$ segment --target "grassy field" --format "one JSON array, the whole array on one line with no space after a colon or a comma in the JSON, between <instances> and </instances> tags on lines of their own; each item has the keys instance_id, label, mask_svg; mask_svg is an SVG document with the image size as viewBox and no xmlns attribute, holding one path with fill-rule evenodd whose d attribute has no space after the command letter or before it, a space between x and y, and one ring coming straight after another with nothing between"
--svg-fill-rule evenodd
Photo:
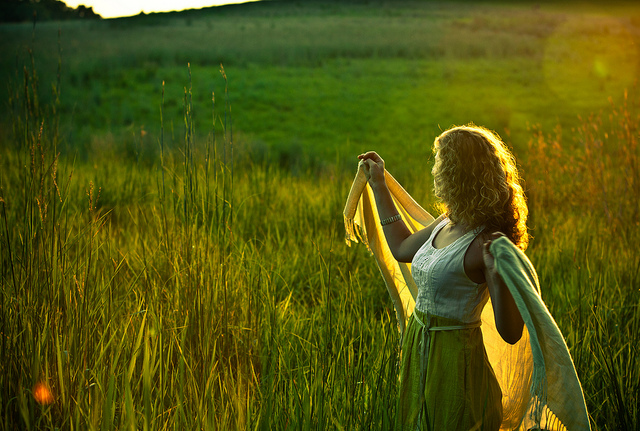
<instances>
[{"instance_id":1,"label":"grassy field","mask_svg":"<svg viewBox=\"0 0 640 431\"><path fill-rule=\"evenodd\" d=\"M362 246L345 247L341 213L360 150L377 149L386 158L388 168L426 208L432 208L429 145L442 128L471 121L493 128L513 146L524 173L531 214L532 241L528 254L537 268L545 300L567 340L582 384L594 429L640 429L640 309L640 150L638 146L637 51L640 11L625 3L587 5L408 2L378 3L266 2L186 13L146 16L117 20L0 26L0 72L7 83L0 130L0 269L2 324L0 347L0 429L386 429L393 419L398 339L394 313L375 264Z\"/></svg>"},{"instance_id":2,"label":"grassy field","mask_svg":"<svg viewBox=\"0 0 640 431\"><path fill-rule=\"evenodd\" d=\"M221 92L217 71L222 61L229 75L237 130L236 142L288 163L306 164L309 153L332 164L338 159L351 161L351 155L378 143L393 148L390 162L401 165L407 157L400 149L429 151L428 144L441 129L473 120L510 137L513 146L520 147L528 140L527 125L542 124L549 130L559 121L568 126L577 126L577 116L607 108L609 96L619 102L625 89L635 82L638 59L635 44L640 21L632 6L608 4L606 9L571 3L563 9L557 5L469 3L455 2L450 4L426 1L342 5L329 2L261 2L188 14L145 16L121 20L36 24L8 25L0 27L0 67L4 81L22 83L22 62L28 62L26 47L32 47L42 82L54 82L60 45L62 53L61 139L85 158L107 146L126 152L144 129L155 151L159 127L160 94L165 81L165 123L172 131L166 143L180 144L184 88L193 85L196 133L204 138L211 130L211 94ZM190 85L186 64L191 63L192 81Z\"/></svg>"}]
</instances>

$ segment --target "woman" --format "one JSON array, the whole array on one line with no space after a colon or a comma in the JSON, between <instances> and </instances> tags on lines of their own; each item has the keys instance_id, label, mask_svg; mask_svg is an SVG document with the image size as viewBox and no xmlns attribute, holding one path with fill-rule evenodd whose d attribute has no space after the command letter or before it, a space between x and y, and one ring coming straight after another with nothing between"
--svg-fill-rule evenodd
<instances>
[{"instance_id":1,"label":"woman","mask_svg":"<svg viewBox=\"0 0 640 431\"><path fill-rule=\"evenodd\" d=\"M434 190L441 203L442 214L426 228L412 234L399 216L385 182L383 159L373 151L358 156L364 164L368 182L372 188L385 237L393 255L399 262L411 262L412 274L418 287L415 309L403 334L399 397L396 428L402 430L444 430L499 429L502 419L501 391L487 358L480 328L480 316L484 306L491 297L497 330L507 343L516 343L522 335L523 320L509 291L495 269L489 247L492 239L504 234L523 251L529 242L526 227L527 209L514 158L497 135L484 128L471 125L448 129L435 140Z\"/></svg>"}]
</instances>

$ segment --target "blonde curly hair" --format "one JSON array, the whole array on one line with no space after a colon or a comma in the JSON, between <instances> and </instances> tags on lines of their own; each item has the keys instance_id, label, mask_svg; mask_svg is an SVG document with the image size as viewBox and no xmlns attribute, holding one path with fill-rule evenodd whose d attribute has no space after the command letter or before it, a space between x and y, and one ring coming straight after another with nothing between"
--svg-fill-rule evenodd
<instances>
[{"instance_id":1,"label":"blonde curly hair","mask_svg":"<svg viewBox=\"0 0 640 431\"><path fill-rule=\"evenodd\" d=\"M521 178L516 167L515 158L497 134L485 128L470 124L448 129L435 139L434 145L435 161L433 169L435 195L440 199L439 208L455 224L462 223L467 229L474 229L483 225L487 228L485 232L500 230L521 250L525 250L529 241L526 223L528 214L528 210L521 182Z\"/></svg>"}]
</instances>

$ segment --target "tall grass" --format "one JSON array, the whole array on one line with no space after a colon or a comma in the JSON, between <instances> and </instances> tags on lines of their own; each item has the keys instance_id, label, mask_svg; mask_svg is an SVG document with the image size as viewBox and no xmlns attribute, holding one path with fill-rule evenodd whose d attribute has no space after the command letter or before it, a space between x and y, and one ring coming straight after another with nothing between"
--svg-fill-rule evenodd
<instances>
[{"instance_id":1,"label":"tall grass","mask_svg":"<svg viewBox=\"0 0 640 431\"><path fill-rule=\"evenodd\" d=\"M640 240L640 151L637 134L640 118L637 102L637 87L625 92L621 105L612 104L609 110L581 119L581 125L569 133L573 138L567 143L559 126L548 135L538 128L532 131L526 168L535 239L532 255L540 276L544 297L551 302L552 310L569 343L584 390L590 412L596 423L604 429L638 429L640 425L640 372L637 366L640 361L640 349L637 343L640 337L640 252L637 245Z\"/></svg>"},{"instance_id":2,"label":"tall grass","mask_svg":"<svg viewBox=\"0 0 640 431\"><path fill-rule=\"evenodd\" d=\"M351 178L336 166L295 175L274 166L231 155L233 142L228 77L220 73L226 89L221 115L214 110L208 141L199 140L194 130L191 82L185 86L183 143L179 148L166 149L160 137L160 158L154 167L122 157L91 165L58 156L57 105L41 106L36 69L28 64L13 95L13 144L3 146L0 179L0 268L2 328L0 347L0 429L386 429L393 420L398 336L391 306L375 265L362 247L344 247L341 211ZM638 341L640 336L639 275L637 183L638 176L637 111L629 96L624 104L582 121L574 142L564 142L564 133L533 129L529 152L521 154L529 191L534 239L529 252L541 278L543 294L571 349L594 424L598 429L637 429L640 381ZM426 193L417 173L405 182L416 197ZM159 95L162 128L163 102Z\"/></svg>"},{"instance_id":3,"label":"tall grass","mask_svg":"<svg viewBox=\"0 0 640 431\"><path fill-rule=\"evenodd\" d=\"M230 429L288 427L324 428L336 424L350 428L392 417L392 407L378 402L393 390L396 336L389 313L381 309L382 289L378 295L362 294L361 280L339 263L364 253L343 250L341 239L342 180L327 175L321 185L310 179L296 181L280 170L247 162L232 170L232 134L228 101L223 115L214 115L211 140L202 148L194 138L189 88L185 89L184 146L170 154L162 149L160 172L137 163L112 161L101 166L77 165L56 155L55 117L35 108L37 77L30 69L15 101L15 148L3 150L2 193L2 321L2 429L34 429L57 427L76 429ZM54 395L52 404L38 394L43 386ZM369 356L386 346L383 356Z\"/></svg>"}]
</instances>

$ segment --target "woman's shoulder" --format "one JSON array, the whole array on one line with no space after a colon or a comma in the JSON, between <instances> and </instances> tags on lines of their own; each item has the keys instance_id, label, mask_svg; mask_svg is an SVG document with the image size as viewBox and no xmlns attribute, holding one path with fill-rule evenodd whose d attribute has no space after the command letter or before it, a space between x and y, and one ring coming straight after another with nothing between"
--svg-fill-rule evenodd
<instances>
[{"instance_id":1,"label":"woman's shoulder","mask_svg":"<svg viewBox=\"0 0 640 431\"><path fill-rule=\"evenodd\" d=\"M484 279L485 264L484 255L483 257L485 243L493 238L497 236L504 236L502 233L494 229L489 228L485 228L478 233L465 252L464 261L464 269L468 276L473 280L477 280Z\"/></svg>"},{"instance_id":2,"label":"woman's shoulder","mask_svg":"<svg viewBox=\"0 0 640 431\"><path fill-rule=\"evenodd\" d=\"M401 246L402 252L397 259L401 262L411 262L413 258L420 248L428 241L436 227L445 220L446 216L445 214L441 214L440 216L433 220L430 224L410 235L402 242Z\"/></svg>"},{"instance_id":3,"label":"woman's shoulder","mask_svg":"<svg viewBox=\"0 0 640 431\"><path fill-rule=\"evenodd\" d=\"M429 225L425 228L431 228L431 230L435 229L443 220L448 219L447 215L446 213L442 213Z\"/></svg>"},{"instance_id":4,"label":"woman's shoulder","mask_svg":"<svg viewBox=\"0 0 640 431\"><path fill-rule=\"evenodd\" d=\"M436 228L444 222L442 221L448 220L446 214L441 214L428 225L423 228L415 233L415 238L420 244L420 246L430 238Z\"/></svg>"}]
</instances>

